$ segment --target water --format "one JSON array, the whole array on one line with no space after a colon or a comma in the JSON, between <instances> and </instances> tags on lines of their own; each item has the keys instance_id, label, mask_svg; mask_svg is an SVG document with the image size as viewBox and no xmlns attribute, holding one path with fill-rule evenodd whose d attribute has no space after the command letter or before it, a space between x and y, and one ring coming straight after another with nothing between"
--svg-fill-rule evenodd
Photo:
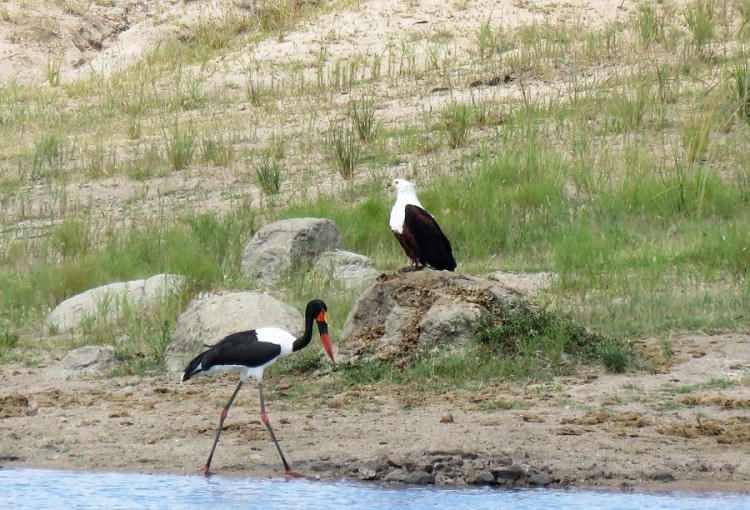
<instances>
[{"instance_id":1,"label":"water","mask_svg":"<svg viewBox=\"0 0 750 510\"><path fill-rule=\"evenodd\" d=\"M563 510L597 509L606 510L750 510L750 494L716 493L656 493L550 489L518 489L413 487L409 488L362 484L347 481L325 482L298 479L286 481L282 479L251 479L193 476L74 472L36 469L0 468L0 508L29 509L187 509L218 509L261 508L265 510L288 509L316 509L379 510L383 509L420 510L435 508L457 510L482 510L487 509L520 510L548 509Z\"/></svg>"}]
</instances>

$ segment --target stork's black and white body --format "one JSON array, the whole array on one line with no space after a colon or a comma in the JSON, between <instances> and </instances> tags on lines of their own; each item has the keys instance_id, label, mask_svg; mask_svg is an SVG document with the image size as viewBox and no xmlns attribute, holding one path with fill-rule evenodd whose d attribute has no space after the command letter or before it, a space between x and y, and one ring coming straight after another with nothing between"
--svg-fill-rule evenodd
<instances>
[{"instance_id":1,"label":"stork's black and white body","mask_svg":"<svg viewBox=\"0 0 750 510\"><path fill-rule=\"evenodd\" d=\"M194 377L228 371L240 373L240 381L221 413L220 420L210 454L202 471L207 475L211 474L209 469L228 411L244 382L251 377L257 380L260 400L260 415L277 449L283 463L286 475L296 476L289 466L278 443L265 410L262 381L264 369L276 362L280 357L289 355L302 349L311 342L313 322L316 322L323 346L332 362L334 358L327 326L327 306L322 300L312 300L307 305L305 315L305 329L303 335L297 338L285 330L274 327L266 327L230 334L195 358L189 363L182 376L182 381L186 381Z\"/></svg>"},{"instance_id":2,"label":"stork's black and white body","mask_svg":"<svg viewBox=\"0 0 750 510\"><path fill-rule=\"evenodd\" d=\"M403 179L395 179L389 183L389 187L395 187L397 194L396 201L391 211L390 220L390 227L412 263L412 269L418 270L426 266L439 270L455 271L456 263L452 253L451 244L432 215L424 209L417 197L414 185L410 182Z\"/></svg>"}]
</instances>

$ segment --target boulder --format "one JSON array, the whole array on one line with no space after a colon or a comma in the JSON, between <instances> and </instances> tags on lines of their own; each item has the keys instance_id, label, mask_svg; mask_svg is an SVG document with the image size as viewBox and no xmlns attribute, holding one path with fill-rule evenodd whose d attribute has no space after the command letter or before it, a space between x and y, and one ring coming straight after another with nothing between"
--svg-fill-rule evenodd
<instances>
[{"instance_id":1,"label":"boulder","mask_svg":"<svg viewBox=\"0 0 750 510\"><path fill-rule=\"evenodd\" d=\"M313 269L316 273L325 274L330 274L331 277L345 287L354 288L361 288L366 286L372 284L379 273L374 267L371 259L363 255L343 250L326 251L320 255L315 262Z\"/></svg>"},{"instance_id":2,"label":"boulder","mask_svg":"<svg viewBox=\"0 0 750 510\"><path fill-rule=\"evenodd\" d=\"M498 282L472 276L443 271L424 270L380 275L375 283L365 290L353 307L346 321L338 347L337 354L342 361L373 360L397 361L399 365L408 363L420 354L455 350L464 348L474 337L473 322L482 312L497 314L499 309L511 314L525 302L520 294Z\"/></svg>"},{"instance_id":3,"label":"boulder","mask_svg":"<svg viewBox=\"0 0 750 510\"><path fill-rule=\"evenodd\" d=\"M84 346L70 351L62 360L48 368L46 372L46 376L52 378L72 378L80 376L93 375L101 375L113 369L116 365L116 353L115 348L111 346L92 345L90 346Z\"/></svg>"},{"instance_id":4,"label":"boulder","mask_svg":"<svg viewBox=\"0 0 750 510\"><path fill-rule=\"evenodd\" d=\"M321 253L341 249L341 233L333 220L317 218L293 218L272 223L260 229L245 247L241 267L242 273L252 278L261 286L270 286L276 284L285 274L294 272L311 267Z\"/></svg>"},{"instance_id":5,"label":"boulder","mask_svg":"<svg viewBox=\"0 0 750 510\"><path fill-rule=\"evenodd\" d=\"M122 313L125 307L146 307L152 305L170 294L178 293L185 280L183 276L171 274L159 274L146 279L123 282L117 282L95 288L67 299L58 305L47 317L48 326L55 329L59 332L64 332L81 326L85 321L94 320L114 320Z\"/></svg>"},{"instance_id":6,"label":"boulder","mask_svg":"<svg viewBox=\"0 0 750 510\"><path fill-rule=\"evenodd\" d=\"M212 345L231 333L272 325L278 326L295 335L301 335L304 329L304 319L300 311L268 295L258 292L237 292L219 295L207 295L194 300L180 316L172 339L165 351L165 365L169 371L182 371L188 362L208 345Z\"/></svg>"}]
</instances>

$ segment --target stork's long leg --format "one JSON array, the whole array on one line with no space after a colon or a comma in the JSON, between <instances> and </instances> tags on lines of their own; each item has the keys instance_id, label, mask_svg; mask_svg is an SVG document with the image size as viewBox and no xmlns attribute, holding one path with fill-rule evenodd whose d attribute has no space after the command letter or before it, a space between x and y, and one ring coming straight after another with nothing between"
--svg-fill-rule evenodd
<instances>
[{"instance_id":1,"label":"stork's long leg","mask_svg":"<svg viewBox=\"0 0 750 510\"><path fill-rule=\"evenodd\" d=\"M209 470L210 466L223 426L223 424L228 414L229 409L243 384L241 379L236 388L221 413L220 417L220 421L216 431L215 439L207 461L202 471L207 477L211 474Z\"/></svg>"},{"instance_id":2,"label":"stork's long leg","mask_svg":"<svg viewBox=\"0 0 750 510\"><path fill-rule=\"evenodd\" d=\"M290 476L300 477L303 476L293 471L292 471L284 456L270 423L270 421L266 413L265 408L263 392L263 386L262 381L258 381L258 385L260 400L261 421L264 423L275 445L285 469L285 475Z\"/></svg>"}]
</instances>

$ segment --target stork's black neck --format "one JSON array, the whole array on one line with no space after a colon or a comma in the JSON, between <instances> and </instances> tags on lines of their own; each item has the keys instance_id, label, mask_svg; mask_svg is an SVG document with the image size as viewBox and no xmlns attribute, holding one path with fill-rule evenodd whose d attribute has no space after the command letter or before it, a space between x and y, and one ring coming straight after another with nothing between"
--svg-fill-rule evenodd
<instances>
[{"instance_id":1,"label":"stork's black neck","mask_svg":"<svg viewBox=\"0 0 750 510\"><path fill-rule=\"evenodd\" d=\"M293 343L293 347L292 351L296 352L302 349L308 345L312 341L312 336L314 317L310 309L306 310L305 323L305 327L303 335L295 340Z\"/></svg>"}]
</instances>

